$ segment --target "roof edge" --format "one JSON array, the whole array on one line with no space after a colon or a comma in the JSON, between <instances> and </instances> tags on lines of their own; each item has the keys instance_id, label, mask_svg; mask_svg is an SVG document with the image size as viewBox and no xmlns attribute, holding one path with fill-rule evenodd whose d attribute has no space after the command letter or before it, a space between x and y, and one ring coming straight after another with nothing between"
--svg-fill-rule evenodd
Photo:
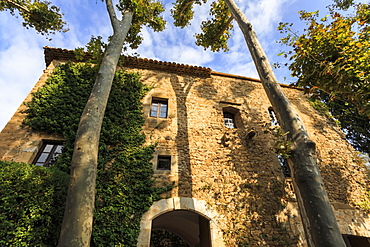
<instances>
[{"instance_id":1,"label":"roof edge","mask_svg":"<svg viewBox=\"0 0 370 247\"><path fill-rule=\"evenodd\" d=\"M123 66L139 68L148 69L154 69L164 71L169 71L176 72L182 74L186 74L199 76L204 77L210 77L212 69L203 67L176 63L172 62L165 62L152 59L132 57L130 56L125 56ZM76 59L74 51L65 49L57 48L52 48L45 45L44 50L45 62L47 67L53 60L69 61L76 62L82 62L80 61ZM92 56L85 52L84 60L85 59L87 60L92 58Z\"/></svg>"},{"instance_id":2,"label":"roof edge","mask_svg":"<svg viewBox=\"0 0 370 247\"><path fill-rule=\"evenodd\" d=\"M127 67L132 67L146 69L153 69L168 72L173 72L183 74L193 75L203 77L209 77L212 75L232 78L252 81L261 83L260 79L253 78L244 76L240 76L221 72L212 71L212 69L204 67L181 64L173 62L165 62L152 59L132 57L126 55L125 60L123 65ZM77 62L81 62L81 60L77 60L75 54L73 50L64 49L60 48L54 48L46 46L42 48L44 48L44 55L46 67L54 60L67 61ZM295 89L302 90L304 89L284 84L280 84L280 86ZM93 58L89 53L85 52L83 58L86 60Z\"/></svg>"},{"instance_id":3,"label":"roof edge","mask_svg":"<svg viewBox=\"0 0 370 247\"><path fill-rule=\"evenodd\" d=\"M211 71L211 75L214 75L219 76L232 78L246 80L262 83L260 79L248 77L246 76L242 76L236 75L220 72L215 71ZM299 90L305 90L302 88L296 87L291 85L279 83L280 86L285 88L289 88Z\"/></svg>"}]
</instances>

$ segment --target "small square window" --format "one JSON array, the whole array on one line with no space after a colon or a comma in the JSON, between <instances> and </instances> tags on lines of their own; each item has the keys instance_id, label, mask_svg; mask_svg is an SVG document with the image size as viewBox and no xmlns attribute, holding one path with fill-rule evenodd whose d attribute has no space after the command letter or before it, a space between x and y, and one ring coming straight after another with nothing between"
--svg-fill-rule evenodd
<instances>
[{"instance_id":1,"label":"small square window","mask_svg":"<svg viewBox=\"0 0 370 247\"><path fill-rule=\"evenodd\" d=\"M224 111L223 116L224 114L224 123L226 127L231 128L236 128L235 117L235 115L229 112Z\"/></svg>"},{"instance_id":2,"label":"small square window","mask_svg":"<svg viewBox=\"0 0 370 247\"><path fill-rule=\"evenodd\" d=\"M62 143L50 142L45 142L38 153L33 163L34 164L40 166L49 167L56 162L57 158L62 152L63 147Z\"/></svg>"},{"instance_id":3,"label":"small square window","mask_svg":"<svg viewBox=\"0 0 370 247\"><path fill-rule=\"evenodd\" d=\"M157 166L157 170L170 170L171 168L171 156L163 156L159 155L158 157Z\"/></svg>"},{"instance_id":4,"label":"small square window","mask_svg":"<svg viewBox=\"0 0 370 247\"><path fill-rule=\"evenodd\" d=\"M167 118L168 104L168 100L166 99L153 98L152 100L150 113L150 117L154 117Z\"/></svg>"}]
</instances>

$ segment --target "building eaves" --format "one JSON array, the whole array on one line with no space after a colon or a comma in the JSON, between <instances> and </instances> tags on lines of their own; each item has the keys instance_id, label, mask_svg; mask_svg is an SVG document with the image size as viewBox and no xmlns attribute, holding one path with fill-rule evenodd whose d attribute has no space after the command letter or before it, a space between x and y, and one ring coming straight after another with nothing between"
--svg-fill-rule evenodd
<instances>
[{"instance_id":1,"label":"building eaves","mask_svg":"<svg viewBox=\"0 0 370 247\"><path fill-rule=\"evenodd\" d=\"M165 62L151 59L126 56L124 60L123 66L136 68L157 70L162 71L183 74L185 74L202 77L209 77L212 75L232 78L246 80L251 81L262 82L258 79L248 77L235 75L219 72L213 71L209 68L204 67L187 65L171 62ZM82 60L77 60L74 51L65 49L58 48L54 48L46 46L44 49L44 54L46 66L48 66L53 60L62 61L80 62ZM284 84L279 84L283 87L293 88L295 89L302 90L302 88L298 88L294 87ZM85 53L83 58L87 60L92 58L91 54Z\"/></svg>"},{"instance_id":2,"label":"building eaves","mask_svg":"<svg viewBox=\"0 0 370 247\"><path fill-rule=\"evenodd\" d=\"M126 56L124 60L123 66L127 67L131 67L145 69L150 69L176 73L193 75L203 77L210 77L212 69L198 66L194 66L169 62L164 62L151 59L132 57ZM74 51L65 49L58 48L44 47L44 53L46 66L48 66L53 60L79 62L76 58ZM93 58L87 53L85 53L85 59Z\"/></svg>"}]
</instances>

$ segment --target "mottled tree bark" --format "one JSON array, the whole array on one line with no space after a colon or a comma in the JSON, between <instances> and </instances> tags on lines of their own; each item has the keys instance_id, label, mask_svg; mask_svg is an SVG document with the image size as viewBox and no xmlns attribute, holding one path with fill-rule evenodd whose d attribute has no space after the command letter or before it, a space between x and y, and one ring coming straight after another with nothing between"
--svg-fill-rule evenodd
<instances>
[{"instance_id":1,"label":"mottled tree bark","mask_svg":"<svg viewBox=\"0 0 370 247\"><path fill-rule=\"evenodd\" d=\"M294 180L296 187L298 199L307 239L309 246L324 247L338 247L345 246L336 219L326 192L323 183L317 164L315 143L311 141L298 114L295 111L293 107L284 94L275 76L271 66L259 42L251 24L237 6L233 0L225 0L233 16L237 21L239 26L242 31L256 67L261 81L279 120L280 124L285 132L288 132L288 136L292 144L291 151L292 149L291 159L293 164Z\"/></svg>"},{"instance_id":2,"label":"mottled tree bark","mask_svg":"<svg viewBox=\"0 0 370 247\"><path fill-rule=\"evenodd\" d=\"M102 123L116 68L120 56L122 51L123 44L131 25L133 12L126 12L121 20L118 20L115 14L114 7L111 0L106 0L106 4L110 17L114 33L107 47L96 79L91 94L82 114L77 132L71 166L71 175L66 205L58 247L66 246L70 247L79 246L90 246L92 228L95 194L98 152L100 133Z\"/></svg>"}]
</instances>

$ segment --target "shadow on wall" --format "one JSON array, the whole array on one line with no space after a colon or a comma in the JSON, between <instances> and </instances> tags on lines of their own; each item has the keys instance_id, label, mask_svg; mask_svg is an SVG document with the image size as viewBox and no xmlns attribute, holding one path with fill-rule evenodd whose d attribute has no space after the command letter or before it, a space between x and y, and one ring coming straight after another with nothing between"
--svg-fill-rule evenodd
<instances>
[{"instance_id":1,"label":"shadow on wall","mask_svg":"<svg viewBox=\"0 0 370 247\"><path fill-rule=\"evenodd\" d=\"M219 213L228 216L228 229L223 230L225 239L229 243L241 246L298 246L298 238L281 223L277 221L276 216L284 207L285 192L283 175L276 154L272 148L274 139L271 133L265 133L266 128L270 123L268 107L264 110L267 102L257 102L267 100L267 98L258 96L263 90L261 84L239 80L230 81L230 90L222 92L215 83L222 83L215 80L207 85L196 85L197 96L210 100L216 104L212 107L218 111L220 127L212 129L210 134L221 137L217 148L223 155L205 153L204 156L213 156L212 160L209 164L213 169L212 179L208 179L208 184L199 189L204 194L209 195L209 203L214 205ZM222 125L223 121L222 113L223 109L240 109L235 115L237 128L228 128ZM243 104L235 103L237 99L244 100ZM251 102L249 106L247 100ZM233 215L229 217L232 211Z\"/></svg>"},{"instance_id":2,"label":"shadow on wall","mask_svg":"<svg viewBox=\"0 0 370 247\"><path fill-rule=\"evenodd\" d=\"M236 238L239 245L246 245L257 246L261 245L274 246L298 246L298 237L288 230L284 224L276 220L276 216L284 209L287 196L284 188L283 175L276 155L271 147L266 142L273 139L270 133L264 134L263 115L255 112L251 117L246 129L253 128L257 135L249 139L242 129L237 131L229 132L229 138L228 145L224 147L231 153L231 161L230 168L242 178L242 182L235 185L235 190L244 195L244 196L233 202L237 209L242 211L246 216L240 224L244 227L239 229L240 233ZM230 232L230 237L234 237L232 232ZM240 158L240 153L245 154Z\"/></svg>"},{"instance_id":3,"label":"shadow on wall","mask_svg":"<svg viewBox=\"0 0 370 247\"><path fill-rule=\"evenodd\" d=\"M177 129L176 142L178 154L178 170L179 174L178 195L180 197L193 197L192 188L192 179L191 174L192 174L190 162L189 145L188 120L188 114L186 105L188 96L191 89L196 79L187 76L181 77L174 75L170 78L171 85L176 95L177 104ZM181 78L181 81L178 79Z\"/></svg>"},{"instance_id":4,"label":"shadow on wall","mask_svg":"<svg viewBox=\"0 0 370 247\"><path fill-rule=\"evenodd\" d=\"M328 194L331 201L338 202L354 206L355 201L364 196L365 190L364 190L366 178L364 166L355 153L348 148L350 146L346 142L344 133L342 133L333 120L321 115L305 101L294 99L292 101L302 116L309 118L313 124L315 133L313 133L317 147L318 165Z\"/></svg>"}]
</instances>

